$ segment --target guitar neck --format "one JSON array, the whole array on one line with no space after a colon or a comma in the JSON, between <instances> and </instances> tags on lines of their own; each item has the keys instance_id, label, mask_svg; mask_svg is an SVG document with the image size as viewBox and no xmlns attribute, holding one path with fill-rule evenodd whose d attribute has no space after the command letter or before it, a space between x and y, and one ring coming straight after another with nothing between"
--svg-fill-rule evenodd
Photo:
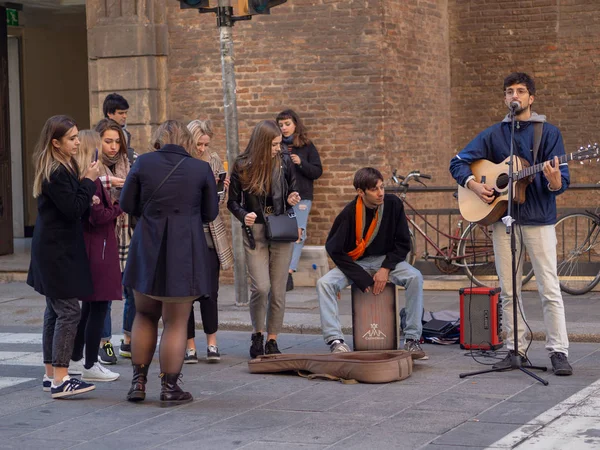
<instances>
[{"instance_id":1,"label":"guitar neck","mask_svg":"<svg viewBox=\"0 0 600 450\"><path fill-rule=\"evenodd\" d=\"M525 168L517 172L517 181L527 177L534 175L539 172L543 171L543 167L545 163L539 163ZM573 153L567 155L563 155L559 157L559 164L568 162L573 160Z\"/></svg>"}]
</instances>

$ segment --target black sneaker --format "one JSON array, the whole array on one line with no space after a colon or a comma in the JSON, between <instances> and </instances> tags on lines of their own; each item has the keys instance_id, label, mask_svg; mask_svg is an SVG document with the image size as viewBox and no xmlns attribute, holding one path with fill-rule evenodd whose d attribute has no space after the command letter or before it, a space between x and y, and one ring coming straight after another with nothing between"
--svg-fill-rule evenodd
<instances>
[{"instance_id":1,"label":"black sneaker","mask_svg":"<svg viewBox=\"0 0 600 450\"><path fill-rule=\"evenodd\" d=\"M44 373L43 378L43 384L42 382L44 392L50 392L51 390L52 379L50 378Z\"/></svg>"},{"instance_id":2,"label":"black sneaker","mask_svg":"<svg viewBox=\"0 0 600 450\"><path fill-rule=\"evenodd\" d=\"M512 366L511 359L515 354L514 350L509 350L507 354L504 359L497 363L492 366L493 369L502 369L500 370L510 369ZM522 367L533 366L529 360L525 355L521 355L521 363Z\"/></svg>"},{"instance_id":3,"label":"black sneaker","mask_svg":"<svg viewBox=\"0 0 600 450\"><path fill-rule=\"evenodd\" d=\"M196 349L190 349L187 349L184 357L184 364L193 364L198 363L198 359L196 351Z\"/></svg>"},{"instance_id":4,"label":"black sneaker","mask_svg":"<svg viewBox=\"0 0 600 450\"><path fill-rule=\"evenodd\" d=\"M220 361L220 353L218 347L214 345L209 345L207 348L207 362L211 363L215 363Z\"/></svg>"},{"instance_id":5,"label":"black sneaker","mask_svg":"<svg viewBox=\"0 0 600 450\"><path fill-rule=\"evenodd\" d=\"M63 379L63 383L59 386L51 385L51 394L52 398L63 398L72 396L80 394L91 391L95 389L95 385L82 381L76 378L72 378L67 375Z\"/></svg>"},{"instance_id":6,"label":"black sneaker","mask_svg":"<svg viewBox=\"0 0 600 450\"><path fill-rule=\"evenodd\" d=\"M275 339L271 339L269 340L268 340L265 346L265 354L281 354L281 352L278 348L277 342Z\"/></svg>"},{"instance_id":7,"label":"black sneaker","mask_svg":"<svg viewBox=\"0 0 600 450\"><path fill-rule=\"evenodd\" d=\"M550 355L552 365L552 369L555 375L560 376L569 376L573 374L573 370L567 359L567 355L563 353L559 352L552 352Z\"/></svg>"},{"instance_id":8,"label":"black sneaker","mask_svg":"<svg viewBox=\"0 0 600 450\"><path fill-rule=\"evenodd\" d=\"M262 333L253 333L251 337L251 341L252 343L249 351L252 359L253 359L260 355L264 355L264 345L263 347L264 339Z\"/></svg>"},{"instance_id":9,"label":"black sneaker","mask_svg":"<svg viewBox=\"0 0 600 450\"><path fill-rule=\"evenodd\" d=\"M123 339L121 339L121 343L119 349L119 355L126 358L131 358L131 343L127 344L125 344Z\"/></svg>"},{"instance_id":10,"label":"black sneaker","mask_svg":"<svg viewBox=\"0 0 600 450\"><path fill-rule=\"evenodd\" d=\"M110 342L106 342L99 350L99 357L98 359L100 363L107 365L113 365L117 363L117 358L114 352L114 348Z\"/></svg>"},{"instance_id":11,"label":"black sneaker","mask_svg":"<svg viewBox=\"0 0 600 450\"><path fill-rule=\"evenodd\" d=\"M288 277L286 285L286 291L290 291L294 289L294 286L292 273L288 273Z\"/></svg>"}]
</instances>

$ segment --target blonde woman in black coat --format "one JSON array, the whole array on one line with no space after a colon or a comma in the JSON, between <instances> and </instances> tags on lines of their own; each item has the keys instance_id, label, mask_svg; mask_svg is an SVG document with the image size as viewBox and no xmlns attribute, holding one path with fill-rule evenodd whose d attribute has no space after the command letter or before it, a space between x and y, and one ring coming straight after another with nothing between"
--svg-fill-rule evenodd
<instances>
[{"instance_id":1,"label":"blonde woman in black coat","mask_svg":"<svg viewBox=\"0 0 600 450\"><path fill-rule=\"evenodd\" d=\"M89 210L96 188L94 181L99 177L97 163L93 162L81 169L75 159L80 145L77 126L73 119L63 115L50 117L43 127L35 152L35 172L33 194L37 200L38 214L33 234L30 265L27 283L46 298L42 341L45 372L43 383L43 391L51 391L52 398L63 398L93 390L95 386L68 376L68 369L80 316L79 298L93 294L93 284L84 242L82 218ZM80 177L82 170L85 175Z\"/></svg>"}]
</instances>

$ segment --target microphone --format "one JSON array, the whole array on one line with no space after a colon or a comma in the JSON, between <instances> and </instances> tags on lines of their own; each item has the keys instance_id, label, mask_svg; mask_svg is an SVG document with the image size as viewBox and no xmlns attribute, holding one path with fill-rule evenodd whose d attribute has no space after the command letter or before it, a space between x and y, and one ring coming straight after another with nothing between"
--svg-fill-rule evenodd
<instances>
[{"instance_id":1,"label":"microphone","mask_svg":"<svg viewBox=\"0 0 600 450\"><path fill-rule=\"evenodd\" d=\"M520 103L517 101L512 101L509 105L509 109L513 112L515 112L519 107L520 109Z\"/></svg>"}]
</instances>

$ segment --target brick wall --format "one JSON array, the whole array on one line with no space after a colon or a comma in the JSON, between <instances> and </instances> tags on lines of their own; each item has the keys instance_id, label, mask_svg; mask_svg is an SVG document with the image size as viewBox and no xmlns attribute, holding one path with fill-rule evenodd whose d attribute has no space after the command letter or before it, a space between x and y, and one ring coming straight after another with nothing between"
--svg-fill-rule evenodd
<instances>
[{"instance_id":1,"label":"brick wall","mask_svg":"<svg viewBox=\"0 0 600 450\"><path fill-rule=\"evenodd\" d=\"M357 168L368 165L377 167L388 177L393 166L404 172L414 169L430 172L447 184L446 168L438 164L440 152L450 159L448 18L446 1L346 0L294 0L272 9L270 16L255 16L251 22L238 22L234 29L240 139L240 152L245 147L253 127L259 120L273 118L283 109L291 107L302 116L321 155L325 174L316 182L314 203L309 222L309 244L323 244L334 217L353 196L352 177ZM215 148L223 155L225 145L223 124L221 74L218 35L214 15L179 10L174 1L169 7L168 113L170 117L185 120L201 117L210 117L216 126Z\"/></svg>"},{"instance_id":2,"label":"brick wall","mask_svg":"<svg viewBox=\"0 0 600 450\"><path fill-rule=\"evenodd\" d=\"M531 0L525 1L449 0L452 97L452 148L459 151L476 133L502 118L506 111L503 105L502 81L512 71L524 71L535 77L537 92L533 110L547 116L549 121L561 129L567 152L574 152L579 146L599 141L600 115L598 104L600 97L600 78L597 71L600 66L600 3L596 0ZM576 207L598 205L598 193L584 193L572 190L559 197L559 206ZM572 183L597 183L600 179L598 166L570 164Z\"/></svg>"}]
</instances>

